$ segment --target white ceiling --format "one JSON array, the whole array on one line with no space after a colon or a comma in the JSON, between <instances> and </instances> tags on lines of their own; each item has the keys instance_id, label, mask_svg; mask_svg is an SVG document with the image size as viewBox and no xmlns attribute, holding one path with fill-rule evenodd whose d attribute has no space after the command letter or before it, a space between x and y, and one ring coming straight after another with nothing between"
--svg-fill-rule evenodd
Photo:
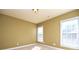
<instances>
[{"instance_id":1,"label":"white ceiling","mask_svg":"<svg viewBox=\"0 0 79 59\"><path fill-rule=\"evenodd\" d=\"M37 13L34 13L32 9L2 9L1 8L0 13L11 16L21 19L27 21L34 23L37 23L35 24L48 20L49 19L57 16L65 13L68 12L72 11L72 9L39 9Z\"/></svg>"}]
</instances>

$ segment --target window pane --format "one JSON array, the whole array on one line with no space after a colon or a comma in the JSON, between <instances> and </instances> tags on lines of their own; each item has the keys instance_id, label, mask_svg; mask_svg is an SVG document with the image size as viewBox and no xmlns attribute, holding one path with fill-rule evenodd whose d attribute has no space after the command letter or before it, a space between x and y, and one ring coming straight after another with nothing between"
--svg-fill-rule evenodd
<instances>
[{"instance_id":1,"label":"window pane","mask_svg":"<svg viewBox=\"0 0 79 59\"><path fill-rule=\"evenodd\" d=\"M39 26L41 27L38 27L37 32L37 38L38 42L43 42L43 26Z\"/></svg>"},{"instance_id":2,"label":"window pane","mask_svg":"<svg viewBox=\"0 0 79 59\"><path fill-rule=\"evenodd\" d=\"M79 49L79 17L74 17L76 18L72 18L68 20L64 21L61 22L61 46L66 47L77 49Z\"/></svg>"}]
</instances>

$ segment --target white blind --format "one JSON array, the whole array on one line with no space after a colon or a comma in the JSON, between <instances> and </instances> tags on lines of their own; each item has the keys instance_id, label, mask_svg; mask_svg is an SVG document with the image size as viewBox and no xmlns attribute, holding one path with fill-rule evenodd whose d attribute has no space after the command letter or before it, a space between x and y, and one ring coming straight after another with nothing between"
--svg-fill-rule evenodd
<instances>
[{"instance_id":1,"label":"white blind","mask_svg":"<svg viewBox=\"0 0 79 59\"><path fill-rule=\"evenodd\" d=\"M37 29L37 38L38 42L43 42L43 26L39 26Z\"/></svg>"},{"instance_id":2,"label":"white blind","mask_svg":"<svg viewBox=\"0 0 79 59\"><path fill-rule=\"evenodd\" d=\"M70 48L79 49L79 17L73 17L75 18L71 18L64 21L65 20L61 21L61 26L60 24L61 29L60 27L60 31L61 35L60 33L61 37L61 41L60 39L61 45L61 46Z\"/></svg>"}]
</instances>

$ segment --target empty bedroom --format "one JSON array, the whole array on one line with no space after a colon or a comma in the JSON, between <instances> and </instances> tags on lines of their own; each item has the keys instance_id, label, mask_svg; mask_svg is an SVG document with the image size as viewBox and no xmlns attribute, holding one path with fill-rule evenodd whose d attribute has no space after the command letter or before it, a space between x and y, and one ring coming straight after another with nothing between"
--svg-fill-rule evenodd
<instances>
[{"instance_id":1,"label":"empty bedroom","mask_svg":"<svg viewBox=\"0 0 79 59\"><path fill-rule=\"evenodd\" d=\"M0 50L75 50L79 49L79 9L0 9Z\"/></svg>"}]
</instances>

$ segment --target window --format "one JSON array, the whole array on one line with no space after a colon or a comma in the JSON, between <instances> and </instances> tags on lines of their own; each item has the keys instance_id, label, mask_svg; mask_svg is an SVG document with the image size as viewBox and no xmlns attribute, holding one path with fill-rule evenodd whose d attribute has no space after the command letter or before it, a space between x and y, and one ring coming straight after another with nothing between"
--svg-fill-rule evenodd
<instances>
[{"instance_id":1,"label":"window","mask_svg":"<svg viewBox=\"0 0 79 59\"><path fill-rule=\"evenodd\" d=\"M39 42L43 42L43 26L38 26L37 31L37 41Z\"/></svg>"},{"instance_id":2,"label":"window","mask_svg":"<svg viewBox=\"0 0 79 59\"><path fill-rule=\"evenodd\" d=\"M75 49L79 49L79 17L73 17L75 18L70 18L70 19L63 21L65 20L61 21L61 22L60 28L61 26L60 31L61 35L60 33L61 37L61 41L60 39L61 45L61 46Z\"/></svg>"}]
</instances>

